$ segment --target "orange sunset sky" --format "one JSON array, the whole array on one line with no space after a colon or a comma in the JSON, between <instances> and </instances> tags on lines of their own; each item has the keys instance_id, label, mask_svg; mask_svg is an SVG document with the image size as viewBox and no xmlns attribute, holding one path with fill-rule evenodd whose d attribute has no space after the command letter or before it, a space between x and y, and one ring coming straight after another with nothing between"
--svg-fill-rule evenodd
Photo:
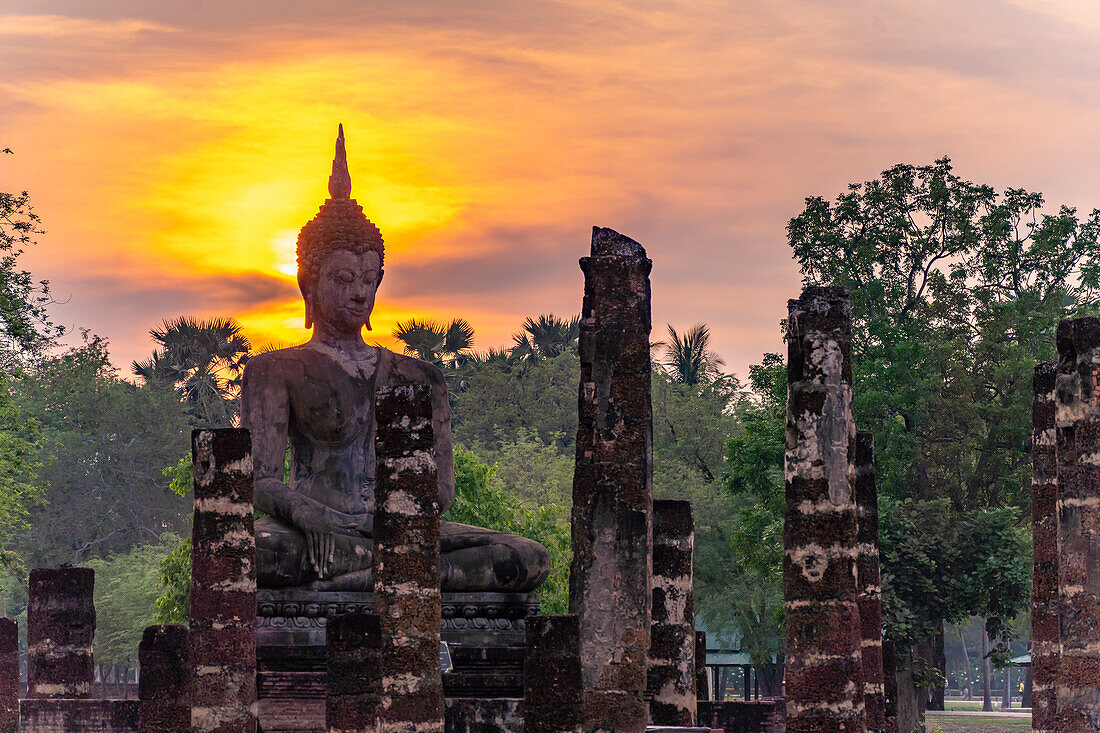
<instances>
[{"instance_id":1,"label":"orange sunset sky","mask_svg":"<svg viewBox=\"0 0 1100 733\"><path fill-rule=\"evenodd\" d=\"M807 195L833 195L897 162L926 163L948 154L966 179L1045 192L1049 203L1100 207L1100 6L1090 0L853 1L455 2L258 1L0 0L0 145L16 152L0 158L0 191L28 190L48 232L23 260L32 273L54 285L57 321L109 337L114 361L123 368L152 349L146 332L161 319L182 314L238 316L255 342L303 340L302 309L293 279L294 237L324 199L337 122L345 123L354 194L387 239L387 271L373 323L384 344L395 321L412 315L471 320L480 350L506 343L526 314L579 312L582 280L576 259L587 252L592 224L613 227L645 244L653 261L654 335L706 321L729 369L743 375L762 352L782 350L778 323L800 286L783 231Z\"/></svg>"}]
</instances>

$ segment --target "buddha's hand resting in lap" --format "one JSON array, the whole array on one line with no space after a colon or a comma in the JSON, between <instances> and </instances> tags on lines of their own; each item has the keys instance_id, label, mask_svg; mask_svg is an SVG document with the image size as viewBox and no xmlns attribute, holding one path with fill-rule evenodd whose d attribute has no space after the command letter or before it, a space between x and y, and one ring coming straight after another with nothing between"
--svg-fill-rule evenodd
<instances>
[{"instance_id":1,"label":"buddha's hand resting in lap","mask_svg":"<svg viewBox=\"0 0 1100 733\"><path fill-rule=\"evenodd\" d=\"M335 561L337 531L345 534L358 531L357 524L347 520L351 516L331 511L320 511L310 506L297 506L290 520L294 527L304 534L306 542L307 560L310 568L316 573L319 579L325 579L331 576ZM329 514L339 514L338 522L333 522L334 517Z\"/></svg>"}]
</instances>

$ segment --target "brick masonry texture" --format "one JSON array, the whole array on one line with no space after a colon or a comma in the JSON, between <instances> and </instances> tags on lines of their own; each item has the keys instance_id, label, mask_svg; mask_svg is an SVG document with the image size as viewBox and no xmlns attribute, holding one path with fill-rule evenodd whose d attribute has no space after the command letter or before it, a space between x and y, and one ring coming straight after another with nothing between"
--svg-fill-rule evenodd
<instances>
[{"instance_id":1,"label":"brick masonry texture","mask_svg":"<svg viewBox=\"0 0 1100 733\"><path fill-rule=\"evenodd\" d=\"M327 655L326 696L326 728L329 733L354 733L373 729L377 722L377 717L382 691L382 631L379 617L374 614L353 613L332 616L327 619L326 632Z\"/></svg>"},{"instance_id":2,"label":"brick masonry texture","mask_svg":"<svg viewBox=\"0 0 1100 733\"><path fill-rule=\"evenodd\" d=\"M788 336L788 391L785 470L786 486L783 576L786 613L786 692L787 730L793 733L847 733L864 730L864 708L861 684L861 633L856 582L858 529L855 496L852 485L855 433L851 408L850 305L847 288L808 287L798 300L789 301Z\"/></svg>"},{"instance_id":3,"label":"brick masonry texture","mask_svg":"<svg viewBox=\"0 0 1100 733\"><path fill-rule=\"evenodd\" d=\"M652 695L650 702L650 721L652 725L671 726L693 726L696 716L694 605L693 586L693 561L694 523L691 502L677 500L654 500L653 521L652 614L651 641L648 664L648 687Z\"/></svg>"},{"instance_id":4,"label":"brick masonry texture","mask_svg":"<svg viewBox=\"0 0 1100 733\"><path fill-rule=\"evenodd\" d=\"M376 395L377 426L376 443L377 468L374 528L374 576L375 610L380 619L382 642L381 697L377 731L393 731L442 732L444 727L444 702L439 654L441 617L440 574L440 516L436 465L433 456L432 404L430 386L423 385L382 388Z\"/></svg>"},{"instance_id":5,"label":"brick masonry texture","mask_svg":"<svg viewBox=\"0 0 1100 733\"><path fill-rule=\"evenodd\" d=\"M868 432L857 432L854 468L854 487L857 506L858 528L858 546L857 565L858 577L857 598L859 607L862 639L862 653L861 668L866 727L868 731L883 731L886 725L885 716L881 627L882 623L882 612L878 539L878 509L873 435Z\"/></svg>"},{"instance_id":6,"label":"brick masonry texture","mask_svg":"<svg viewBox=\"0 0 1100 733\"><path fill-rule=\"evenodd\" d=\"M1055 414L1055 384L1057 361L1040 362L1035 366L1033 382L1032 439L1032 517L1033 545L1032 620L1032 728L1037 731L1053 731L1056 708L1056 679L1059 656L1059 621L1057 609L1058 590L1057 505L1058 495Z\"/></svg>"},{"instance_id":7,"label":"brick masonry texture","mask_svg":"<svg viewBox=\"0 0 1100 733\"><path fill-rule=\"evenodd\" d=\"M1090 317L1062 321L1057 329L1058 369L1055 379L1055 410L1057 474L1059 608L1062 652L1056 683L1056 702L1055 729L1061 731L1100 731L1100 631L1100 524L1100 318Z\"/></svg>"},{"instance_id":8,"label":"brick masonry texture","mask_svg":"<svg viewBox=\"0 0 1100 733\"><path fill-rule=\"evenodd\" d=\"M527 649L524 665L524 733L580 733L583 729L583 688L580 656L580 624L577 615L530 616L526 621L526 635Z\"/></svg>"},{"instance_id":9,"label":"brick masonry texture","mask_svg":"<svg viewBox=\"0 0 1100 733\"><path fill-rule=\"evenodd\" d=\"M253 733L257 730L256 659L256 571L253 526L253 479L250 435L246 429L195 430L192 434L192 453L194 477L194 517L192 535L192 565L189 651L193 672L191 679L192 729L195 733Z\"/></svg>"},{"instance_id":10,"label":"brick masonry texture","mask_svg":"<svg viewBox=\"0 0 1100 733\"><path fill-rule=\"evenodd\" d=\"M180 625L155 625L145 628L138 650L140 668L139 689L140 710L139 733L188 733L191 729L191 711L189 694L188 629Z\"/></svg>"},{"instance_id":11,"label":"brick masonry texture","mask_svg":"<svg viewBox=\"0 0 1100 733\"><path fill-rule=\"evenodd\" d=\"M585 278L579 341L581 367L576 461L573 488L572 531L573 558L570 579L570 613L580 616L580 652L585 693L585 729L610 728L620 733L643 733L648 715L644 698L649 647L652 531L652 419L650 389L650 273L652 264L641 245L611 229L593 228L591 255L579 261Z\"/></svg>"},{"instance_id":12,"label":"brick masonry texture","mask_svg":"<svg viewBox=\"0 0 1100 733\"><path fill-rule=\"evenodd\" d=\"M31 570L29 582L28 625L28 699L90 698L93 675L92 645L95 629L95 611L93 603L94 571L88 568L64 566L57 568Z\"/></svg>"}]
</instances>

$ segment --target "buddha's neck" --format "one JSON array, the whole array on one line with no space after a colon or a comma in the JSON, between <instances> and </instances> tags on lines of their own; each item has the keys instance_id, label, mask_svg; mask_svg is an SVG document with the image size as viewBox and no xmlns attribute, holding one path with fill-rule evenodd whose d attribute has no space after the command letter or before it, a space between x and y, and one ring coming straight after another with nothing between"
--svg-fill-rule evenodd
<instances>
[{"instance_id":1,"label":"buddha's neck","mask_svg":"<svg viewBox=\"0 0 1100 733\"><path fill-rule=\"evenodd\" d=\"M330 325L321 321L315 321L311 342L348 352L367 351L369 348L363 339L361 330L353 332L342 331L334 328Z\"/></svg>"}]
</instances>

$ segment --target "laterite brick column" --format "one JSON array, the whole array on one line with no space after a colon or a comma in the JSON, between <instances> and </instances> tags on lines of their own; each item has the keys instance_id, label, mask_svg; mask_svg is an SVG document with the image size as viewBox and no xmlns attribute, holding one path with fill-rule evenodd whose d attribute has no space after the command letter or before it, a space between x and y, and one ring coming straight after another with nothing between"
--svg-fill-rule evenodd
<instances>
[{"instance_id":1,"label":"laterite brick column","mask_svg":"<svg viewBox=\"0 0 1100 733\"><path fill-rule=\"evenodd\" d=\"M709 699L709 685L708 674L706 664L706 651L707 639L705 631L695 631L695 651L694 660L696 695L697 701Z\"/></svg>"},{"instance_id":2,"label":"laterite brick column","mask_svg":"<svg viewBox=\"0 0 1100 733\"><path fill-rule=\"evenodd\" d=\"M676 500L658 500L653 503L653 543L651 644L648 663L648 686L653 694L650 704L650 723L659 726L694 726L696 715L694 603L693 596L693 557L694 525L691 502Z\"/></svg>"},{"instance_id":3,"label":"laterite brick column","mask_svg":"<svg viewBox=\"0 0 1100 733\"><path fill-rule=\"evenodd\" d=\"M382 691L381 675L382 669L382 632L378 615L356 613L330 616L326 625L327 663L326 728L329 733L357 733L374 730Z\"/></svg>"},{"instance_id":4,"label":"laterite brick column","mask_svg":"<svg viewBox=\"0 0 1100 733\"><path fill-rule=\"evenodd\" d=\"M89 568L65 566L57 568L32 570L29 579L28 628L28 699L90 698L94 671L92 649L95 626L95 611L93 601L94 571Z\"/></svg>"},{"instance_id":5,"label":"laterite brick column","mask_svg":"<svg viewBox=\"0 0 1100 733\"><path fill-rule=\"evenodd\" d=\"M583 689L580 654L580 620L574 615L529 616L526 620L526 654L524 664L524 733L579 733L583 732Z\"/></svg>"},{"instance_id":6,"label":"laterite brick column","mask_svg":"<svg viewBox=\"0 0 1100 733\"><path fill-rule=\"evenodd\" d=\"M1060 620L1058 614L1058 528L1057 515L1058 488L1055 416L1055 381L1058 362L1050 361L1036 364L1033 377L1032 444L1032 526L1033 538L1032 627L1032 728L1036 731L1053 731L1056 708L1056 680L1059 661Z\"/></svg>"},{"instance_id":7,"label":"laterite brick column","mask_svg":"<svg viewBox=\"0 0 1100 733\"><path fill-rule=\"evenodd\" d=\"M382 641L381 703L378 720L379 733L414 730L418 733L442 733L444 724L444 702L440 664L441 601L440 590L440 515L436 464L433 455L432 407L430 386L420 385L380 389L376 395L377 433L376 509L373 526L375 611L380 618Z\"/></svg>"},{"instance_id":8,"label":"laterite brick column","mask_svg":"<svg viewBox=\"0 0 1100 733\"><path fill-rule=\"evenodd\" d=\"M248 430L230 428L192 431L192 451L194 478L194 507L189 648L193 672L191 690L192 728L195 733L255 733L257 726L256 651L256 574L253 517L253 480L250 436Z\"/></svg>"},{"instance_id":9,"label":"laterite brick column","mask_svg":"<svg viewBox=\"0 0 1100 733\"><path fill-rule=\"evenodd\" d=\"M884 638L882 646L883 658L885 733L899 733L897 718L898 699L896 650L893 642Z\"/></svg>"},{"instance_id":10,"label":"laterite brick column","mask_svg":"<svg viewBox=\"0 0 1100 733\"><path fill-rule=\"evenodd\" d=\"M138 650L140 671L138 695L140 702L139 733L189 733L191 729L191 709L188 691L190 672L188 661L188 629L181 625L156 625L145 628Z\"/></svg>"},{"instance_id":11,"label":"laterite brick column","mask_svg":"<svg viewBox=\"0 0 1100 733\"><path fill-rule=\"evenodd\" d=\"M17 623L14 619L4 617L0 619L0 733L17 733L18 727L19 686L20 678Z\"/></svg>"},{"instance_id":12,"label":"laterite brick column","mask_svg":"<svg viewBox=\"0 0 1100 733\"><path fill-rule=\"evenodd\" d=\"M882 612L878 534L878 512L874 445L873 434L859 431L856 435L854 475L854 487L857 505L858 529L858 553L857 558L858 602L862 634L861 651L862 689L867 730L877 732L886 729L882 648Z\"/></svg>"},{"instance_id":13,"label":"laterite brick column","mask_svg":"<svg viewBox=\"0 0 1100 733\"><path fill-rule=\"evenodd\" d=\"M800 298L789 302L788 337L788 390L786 444L786 497L783 574L786 615L786 708L788 733L823 733L860 731L865 727L861 683L861 633L856 583L857 526L856 503L851 478L856 438L851 406L850 305L847 288L807 287Z\"/></svg>"},{"instance_id":14,"label":"laterite brick column","mask_svg":"<svg viewBox=\"0 0 1100 733\"><path fill-rule=\"evenodd\" d=\"M1062 321L1057 329L1058 367L1055 388L1055 417L1057 441L1058 539L1059 607L1062 652L1056 686L1056 728L1060 731L1095 731L1100 729L1100 318L1090 317Z\"/></svg>"},{"instance_id":15,"label":"laterite brick column","mask_svg":"<svg viewBox=\"0 0 1100 733\"><path fill-rule=\"evenodd\" d=\"M650 639L652 515L652 427L649 337L651 326L649 273L652 265L641 245L613 230L593 228L591 255L579 261L586 278L579 339L581 369L572 516L572 561L570 577L570 613L580 616L580 652L585 692L585 729L612 729L619 733L643 733L647 723L647 707L643 696Z\"/></svg>"}]
</instances>

